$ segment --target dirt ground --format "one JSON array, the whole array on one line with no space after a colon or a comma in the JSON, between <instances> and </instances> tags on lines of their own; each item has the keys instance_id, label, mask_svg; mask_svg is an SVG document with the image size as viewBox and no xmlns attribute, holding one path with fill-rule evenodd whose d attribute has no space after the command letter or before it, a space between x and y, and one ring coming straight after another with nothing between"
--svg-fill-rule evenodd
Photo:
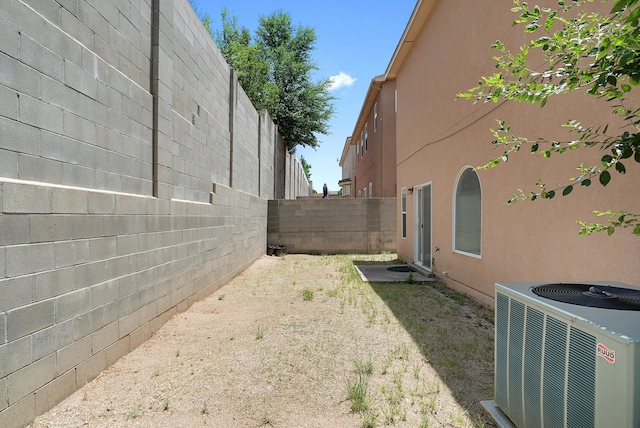
<instances>
[{"instance_id":1,"label":"dirt ground","mask_svg":"<svg viewBox=\"0 0 640 428\"><path fill-rule=\"evenodd\" d=\"M402 283L363 283L354 269L354 260L394 260L395 254L376 256L313 256L307 255L263 256L241 275L206 299L193 305L187 312L175 316L151 338L63 402L32 422L34 427L311 427L460 427L491 426L478 403L493 396L493 312L437 283Z\"/></svg>"}]
</instances>

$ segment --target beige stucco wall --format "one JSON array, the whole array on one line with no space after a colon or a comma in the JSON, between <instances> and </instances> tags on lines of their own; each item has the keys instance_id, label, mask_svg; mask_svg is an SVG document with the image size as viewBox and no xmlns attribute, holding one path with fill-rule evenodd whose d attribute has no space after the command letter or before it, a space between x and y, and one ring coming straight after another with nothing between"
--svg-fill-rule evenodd
<instances>
[{"instance_id":1,"label":"beige stucco wall","mask_svg":"<svg viewBox=\"0 0 640 428\"><path fill-rule=\"evenodd\" d=\"M496 126L495 119L506 119L515 133L531 137L561 138L565 135L560 125L570 118L589 124L603 124L611 119L610 106L603 101L577 93L551 99L545 108L515 103L479 105L463 100L455 100L456 94L477 84L479 77L495 72L491 58L495 53L488 48L498 39L512 41L511 46L516 48L526 40L520 28L510 28L515 15L510 12L511 2L468 2L464 0L449 0L436 2L408 57L398 72L397 157L398 190L432 182L432 240L433 270L450 285L468 292L491 305L494 283L501 281L561 281L616 280L640 286L640 239L632 236L627 230L619 230L611 238L603 234L579 238L576 220L597 221L591 211L612 209L640 212L638 168L629 161L627 175L615 174L606 189L595 183L588 189L576 188L570 196L535 202L520 202L513 206L505 206L504 202L521 187L524 191L536 190L535 182L541 178L552 188L577 174L576 167L582 163L596 164L604 153L594 149L544 157L523 152L512 156L507 164L478 173L483 194L482 217L482 254L480 259L452 252L452 210L454 186L459 173L466 166L479 166L502 152L492 150L490 129ZM414 214L413 195L407 197L407 239L400 237L402 216L398 216L398 255L405 260L414 260L413 218Z\"/></svg>"}]
</instances>

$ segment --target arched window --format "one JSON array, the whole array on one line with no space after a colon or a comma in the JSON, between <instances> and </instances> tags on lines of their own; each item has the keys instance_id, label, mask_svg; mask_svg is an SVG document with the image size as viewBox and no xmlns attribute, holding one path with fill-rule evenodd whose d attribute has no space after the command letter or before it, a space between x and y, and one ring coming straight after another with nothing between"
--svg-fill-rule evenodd
<instances>
[{"instance_id":1,"label":"arched window","mask_svg":"<svg viewBox=\"0 0 640 428\"><path fill-rule=\"evenodd\" d=\"M471 168L467 167L461 173L458 178L455 190L454 201L454 250L460 252L480 257L481 253L481 230L482 196L480 184L477 173Z\"/></svg>"}]
</instances>

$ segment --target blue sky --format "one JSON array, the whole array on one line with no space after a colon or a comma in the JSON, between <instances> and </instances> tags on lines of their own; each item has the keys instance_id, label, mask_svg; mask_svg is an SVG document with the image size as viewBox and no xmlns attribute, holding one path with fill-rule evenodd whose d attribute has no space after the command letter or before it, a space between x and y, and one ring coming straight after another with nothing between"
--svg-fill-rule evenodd
<instances>
[{"instance_id":1,"label":"blue sky","mask_svg":"<svg viewBox=\"0 0 640 428\"><path fill-rule=\"evenodd\" d=\"M316 47L312 57L319 67L315 80L332 78L336 83L332 93L335 97L335 113L330 122L330 135L317 135L321 145L316 150L298 147L297 156L302 155L311 166L311 178L315 190L321 191L325 181L331 191L339 190L338 182L341 178L341 170L338 164L346 138L351 134L372 78L384 73L416 4L416 0L327 0L321 1L299 0L194 0L198 13L206 13L211 17L213 29L221 29L220 13L224 7L238 18L238 25L248 28L253 36L261 15L269 15L279 10L289 14L294 25L300 25L314 28L317 36Z\"/></svg>"}]
</instances>

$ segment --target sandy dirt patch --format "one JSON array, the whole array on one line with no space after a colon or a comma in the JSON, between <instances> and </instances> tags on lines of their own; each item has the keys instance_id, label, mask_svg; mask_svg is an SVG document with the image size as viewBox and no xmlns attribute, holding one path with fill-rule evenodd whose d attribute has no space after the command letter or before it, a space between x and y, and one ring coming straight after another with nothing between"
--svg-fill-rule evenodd
<instances>
[{"instance_id":1,"label":"sandy dirt patch","mask_svg":"<svg viewBox=\"0 0 640 428\"><path fill-rule=\"evenodd\" d=\"M378 426L417 427L469 427L490 425L478 402L493 397L493 312L437 283L368 284L361 281L353 266L353 260L394 260L396 255L364 256L329 256L287 255L283 257L263 256L242 274L214 294L171 319L158 333L67 399L34 421L33 427L262 427L371 427Z\"/></svg>"}]
</instances>

